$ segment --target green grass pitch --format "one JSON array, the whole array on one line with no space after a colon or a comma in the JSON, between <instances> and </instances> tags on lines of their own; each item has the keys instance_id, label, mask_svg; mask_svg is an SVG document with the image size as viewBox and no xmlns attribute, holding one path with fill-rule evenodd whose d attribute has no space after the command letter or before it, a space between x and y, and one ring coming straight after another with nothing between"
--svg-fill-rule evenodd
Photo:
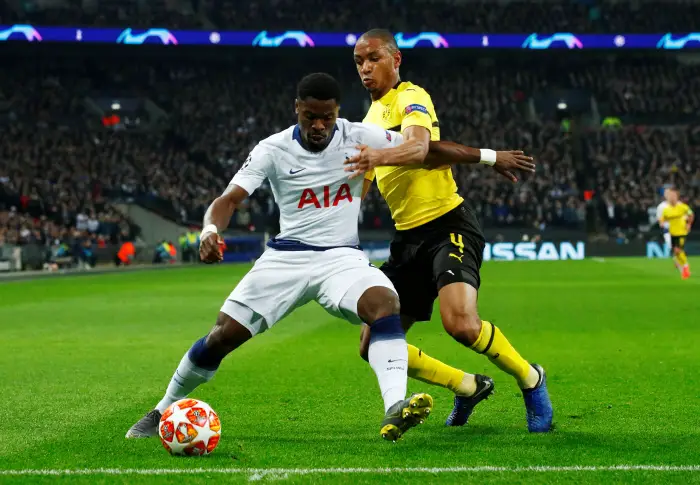
<instances>
[{"instance_id":1,"label":"green grass pitch","mask_svg":"<svg viewBox=\"0 0 700 485\"><path fill-rule=\"evenodd\" d=\"M523 356L547 368L557 430L547 435L529 435L526 430L522 398L512 379L444 334L436 311L432 323L417 324L407 338L426 352L464 370L492 375L496 382L496 394L478 408L466 428L445 428L443 423L453 404L450 392L410 380L409 391L429 391L436 400L431 419L394 444L381 441L378 431L383 409L374 374L358 354L359 328L331 317L315 304L308 305L228 357L213 381L192 395L211 404L223 420L222 441L213 456L202 458L170 458L157 439L128 441L123 437L128 427L159 400L183 352L212 326L220 305L248 267L227 265L176 270L57 278L0 284L0 383L4 403L0 429L0 483L184 483L274 481L289 483L467 483L700 483L700 275L682 282L669 260L613 259L603 261L486 263L479 303L482 317L497 323ZM85 475L40 475L29 468L46 474L64 470L84 470ZM660 469L610 469L615 466L659 465ZM700 259L691 262L700 272Z\"/></svg>"}]
</instances>

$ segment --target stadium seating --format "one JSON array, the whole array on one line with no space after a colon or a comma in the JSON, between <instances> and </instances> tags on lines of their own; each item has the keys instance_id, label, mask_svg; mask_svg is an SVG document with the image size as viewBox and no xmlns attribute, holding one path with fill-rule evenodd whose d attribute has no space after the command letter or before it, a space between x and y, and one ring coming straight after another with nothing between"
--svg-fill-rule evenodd
<instances>
[{"instance_id":1,"label":"stadium seating","mask_svg":"<svg viewBox=\"0 0 700 485\"><path fill-rule=\"evenodd\" d=\"M337 8L334 3L320 0L306 0L302 9L295 0L273 0L242 2L233 0L190 0L163 2L110 1L102 0L94 3L93 9L81 8L82 3L76 0L47 3L53 8L18 11L7 8L0 12L0 23L31 21L39 25L77 25L186 28L252 29L271 30L304 29L310 31L342 30L361 31L373 26L380 26L400 31L481 32L523 32L523 19L527 19L527 32L675 32L697 31L700 26L700 6L692 0L680 0L633 2L609 0L587 1L542 0L538 1L505 1L469 0L455 5L446 0L355 0L353 4L356 13Z\"/></svg>"},{"instance_id":2,"label":"stadium seating","mask_svg":"<svg viewBox=\"0 0 700 485\"><path fill-rule=\"evenodd\" d=\"M180 222L200 222L207 204L221 192L257 141L295 122L292 107L295 80L308 70L307 64L287 62L284 76L275 75L281 64L267 65L255 60L239 61L234 69L206 63L131 61L90 62L76 61L44 62L38 76L33 60L16 66L11 76L0 76L0 97L12 108L5 112L7 125L0 152L0 175L6 178L5 191L37 201L42 213L62 224L73 223L77 213L104 213L102 221L128 224L103 203L113 197L130 197ZM697 68L663 60L642 62L632 59L609 63L595 61L573 63L565 70L548 68L545 64L511 66L501 60L489 67L465 66L448 70L406 69L404 77L429 88L440 117L443 138L481 147L524 149L538 158L538 171L514 186L485 167L459 167L454 170L462 194L475 207L485 227L512 227L542 230L548 227L583 229L586 216L585 189L597 193L602 224L611 231L649 229L648 209L657 203L659 188L665 183L677 183L692 203L700 202L699 129L678 122L700 110L700 99L696 94ZM574 164L567 132L554 118L532 116L528 102L531 94L554 87L587 89L594 95L602 115L620 115L624 120L624 129L596 129L585 135L590 165L584 170ZM149 133L105 130L94 115L88 114L81 97L92 92L147 96L168 114L166 125ZM231 226L262 230L274 224L276 210L266 186L238 211ZM362 208L361 227L368 229L389 229L392 223L385 203L374 188ZM353 102L366 99L349 66L334 68L325 61L319 68L328 68L344 82L344 91L354 95ZM119 239L120 228L105 235ZM649 120L667 124L663 128L648 124ZM72 215L55 219L56 213Z\"/></svg>"}]
</instances>

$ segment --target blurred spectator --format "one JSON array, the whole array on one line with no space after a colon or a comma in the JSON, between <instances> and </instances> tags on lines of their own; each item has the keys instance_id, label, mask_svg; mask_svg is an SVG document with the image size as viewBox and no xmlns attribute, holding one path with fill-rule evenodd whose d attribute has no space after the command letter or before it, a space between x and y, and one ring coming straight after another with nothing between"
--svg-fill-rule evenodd
<instances>
[{"instance_id":1,"label":"blurred spectator","mask_svg":"<svg viewBox=\"0 0 700 485\"><path fill-rule=\"evenodd\" d=\"M151 261L155 264L174 263L177 259L177 251L175 246L169 241L161 241L156 247L154 252L153 261Z\"/></svg>"},{"instance_id":2,"label":"blurred spectator","mask_svg":"<svg viewBox=\"0 0 700 485\"><path fill-rule=\"evenodd\" d=\"M122 243L118 251L115 255L114 261L116 266L127 266L132 264L135 258L136 254L136 248L133 242L127 241Z\"/></svg>"},{"instance_id":3,"label":"blurred spectator","mask_svg":"<svg viewBox=\"0 0 700 485\"><path fill-rule=\"evenodd\" d=\"M94 247L107 241L117 244L132 240L137 228L112 205L115 199L130 199L182 224L200 223L209 202L218 196L258 141L294 123L293 105L295 81L310 69L307 63L279 60L279 64L241 58L234 69L222 69L218 64L178 61L48 61L37 72L34 60L15 66L12 76L0 76L0 98L7 99L15 116L5 120L0 151L0 236L9 244L36 244L45 248L67 247L78 258L85 238ZM690 124L669 125L664 118L700 112L696 68L665 59L606 62L577 60L565 69L542 62L525 66L495 61L489 65L451 63L448 70L421 62L419 71L404 69L404 76L431 91L441 124L442 138L494 149L519 148L537 157L538 171L512 184L484 166L452 168L461 193L475 209L485 228L519 228L538 233L549 228L583 229L589 206L610 233L649 230L649 208L658 204L660 188L667 183L677 184L692 206L700 203L700 128ZM584 136L590 164L577 167L568 135L555 120L533 112L531 98L539 92L559 88L589 89L604 111L625 117L620 129L593 129ZM80 101L94 92L148 97L169 119L151 129L115 132L91 122ZM269 185L265 184L237 210L231 225L240 229L274 232L278 213ZM361 117L367 97L360 87L350 64L323 57L315 67L336 74L349 98L342 112ZM392 223L388 208L374 187L362 205L360 223L363 229L391 229ZM584 189L598 195L588 206L584 200ZM628 102L628 90L643 102ZM664 127L645 123L649 117Z\"/></svg>"},{"instance_id":4,"label":"blurred spectator","mask_svg":"<svg viewBox=\"0 0 700 485\"><path fill-rule=\"evenodd\" d=\"M7 6L0 11L1 23L32 22L42 25L125 26L136 28L162 27L174 29L198 29L207 28L275 31L297 29L312 31L345 30L359 32L371 26L385 26L395 31L486 32L653 32L691 32L700 30L700 6L693 0L655 0L640 2L609 0L580 1L574 2L561 0L535 1L520 0L508 1L469 0L458 2L446 0L354 0L353 9L339 8L338 4L321 0L306 0L302 6L295 0L262 0L243 2L236 0L186 0L162 2L139 2L135 0L116 2L91 2L87 8L79 0L69 0L64 2L47 2L45 6L36 2L21 2L26 8L13 10ZM527 29L522 26L527 19Z\"/></svg>"}]
</instances>

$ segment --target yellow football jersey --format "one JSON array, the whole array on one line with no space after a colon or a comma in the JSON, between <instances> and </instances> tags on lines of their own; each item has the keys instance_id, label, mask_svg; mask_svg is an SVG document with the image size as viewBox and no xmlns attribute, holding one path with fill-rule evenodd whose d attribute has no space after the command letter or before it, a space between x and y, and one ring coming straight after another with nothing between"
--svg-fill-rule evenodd
<instances>
[{"instance_id":1,"label":"yellow football jersey","mask_svg":"<svg viewBox=\"0 0 700 485\"><path fill-rule=\"evenodd\" d=\"M662 220L669 222L669 232L671 236L688 236L687 226L688 216L694 213L686 203L679 202L673 206L669 204L664 209L662 213Z\"/></svg>"},{"instance_id":2,"label":"yellow football jersey","mask_svg":"<svg viewBox=\"0 0 700 485\"><path fill-rule=\"evenodd\" d=\"M451 167L446 166L435 169L429 169L414 165L399 167L379 167L365 176L371 181L376 177L379 190L389 206L397 230L406 230L425 224L447 213L462 203L463 199L457 193L457 187L452 174ZM408 126L422 126L431 131L431 140L440 140L439 122L430 95L423 89L409 82L401 82L383 97L373 102L363 121L380 126L386 130L403 132Z\"/></svg>"}]
</instances>

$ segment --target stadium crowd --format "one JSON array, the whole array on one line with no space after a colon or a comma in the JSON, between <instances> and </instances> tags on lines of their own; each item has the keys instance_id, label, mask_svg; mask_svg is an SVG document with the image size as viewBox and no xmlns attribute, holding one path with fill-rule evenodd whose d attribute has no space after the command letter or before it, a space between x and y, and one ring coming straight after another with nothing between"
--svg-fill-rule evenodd
<instances>
[{"instance_id":1,"label":"stadium crowd","mask_svg":"<svg viewBox=\"0 0 700 485\"><path fill-rule=\"evenodd\" d=\"M294 123L293 105L295 80L310 69L306 63L286 62L286 76L275 75L280 65L240 60L235 70L205 63L135 61L85 62L79 59L41 62L27 61L13 68L13 76L0 76L0 119L3 124L0 163L0 241L48 243L58 241L69 246L128 240L134 236L135 226L111 206L111 200L133 199L181 223L199 223L209 202L219 194L259 140ZM440 120L443 138L478 147L522 149L536 157L539 166L535 175L525 176L515 186L483 166L454 168L460 192L477 211L485 227L541 231L551 228L583 229L589 204L597 204L599 218L610 233L647 231L651 225L649 209L658 203L663 184L676 183L692 205L700 206L700 128L682 124L657 126L644 123L650 118L665 122L664 115L700 113L700 98L689 88L696 85L695 68L672 64L628 61L607 64L595 61L576 64L565 70L536 65L526 68L501 62L479 67L479 76L473 76L475 65L452 68L448 77L439 69L404 70L404 78L430 89ZM558 120L532 111L529 101L533 93L561 87L590 89L604 111L625 119L622 128L588 128L585 138L589 162L585 169L575 164L568 132ZM168 115L165 123L145 130L114 130L101 127L98 116L86 109L86 96L148 97ZM232 226L253 231L274 226L276 211L269 188L264 186L236 212ZM361 228L389 230L392 226L387 206L374 187L362 207ZM350 66L333 72L345 84L350 112L362 114L367 99Z\"/></svg>"},{"instance_id":2,"label":"stadium crowd","mask_svg":"<svg viewBox=\"0 0 700 485\"><path fill-rule=\"evenodd\" d=\"M629 127L615 131L599 131L588 134L587 142L595 175L595 186L601 197L601 216L609 231L634 231L648 227L655 218L655 206L660 199L660 193L665 185L672 184L680 188L682 196L693 207L700 207L700 127L687 125L648 127L643 126Z\"/></svg>"},{"instance_id":3,"label":"stadium crowd","mask_svg":"<svg viewBox=\"0 0 700 485\"><path fill-rule=\"evenodd\" d=\"M207 29L276 30L303 29L309 31L345 30L362 31L371 26L382 25L396 31L485 32L523 32L523 19L527 19L527 32L636 32L697 31L700 27L700 5L692 0L656 0L637 2L610 0L581 0L575 1L553 0L529 1L525 0L509 1L468 0L455 3L447 0L354 0L353 10L337 8L336 3L319 0L306 0L302 9L295 0L263 0L244 2L233 0L171 0L163 2L107 1L83 2L79 0L66 0L48 3L46 8L41 8L39 2L26 1L16 3L23 7L15 11L7 6L0 12L0 23L31 22L41 25L128 26L137 28L160 27L187 29Z\"/></svg>"},{"instance_id":4,"label":"stadium crowd","mask_svg":"<svg viewBox=\"0 0 700 485\"><path fill-rule=\"evenodd\" d=\"M3 127L3 137L0 146L0 254L3 246L31 244L43 248L46 262L67 260L93 266L95 262L94 248L100 248L134 238L138 228L110 203L102 181L112 179L107 162L119 163L112 159L101 159L96 153L87 133L82 131L56 131L34 125L11 123Z\"/></svg>"}]
</instances>

